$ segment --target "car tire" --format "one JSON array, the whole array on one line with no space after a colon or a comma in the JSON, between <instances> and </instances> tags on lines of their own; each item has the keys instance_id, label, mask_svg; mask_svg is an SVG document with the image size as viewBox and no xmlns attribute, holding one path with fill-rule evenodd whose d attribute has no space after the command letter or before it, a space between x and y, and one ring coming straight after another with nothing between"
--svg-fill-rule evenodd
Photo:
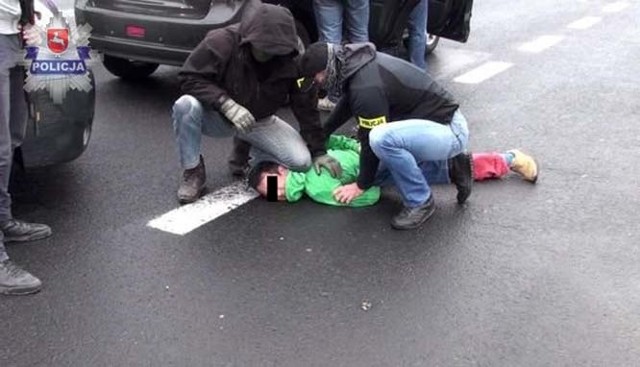
<instances>
[{"instance_id":1,"label":"car tire","mask_svg":"<svg viewBox=\"0 0 640 367\"><path fill-rule=\"evenodd\" d=\"M425 56L433 52L438 44L440 37L427 34L427 42L425 52Z\"/></svg>"},{"instance_id":2,"label":"car tire","mask_svg":"<svg viewBox=\"0 0 640 367\"><path fill-rule=\"evenodd\" d=\"M103 60L103 64L108 71L114 75L126 80L131 80L133 81L143 79L152 74L159 66L159 64L130 60L105 54Z\"/></svg>"}]
</instances>

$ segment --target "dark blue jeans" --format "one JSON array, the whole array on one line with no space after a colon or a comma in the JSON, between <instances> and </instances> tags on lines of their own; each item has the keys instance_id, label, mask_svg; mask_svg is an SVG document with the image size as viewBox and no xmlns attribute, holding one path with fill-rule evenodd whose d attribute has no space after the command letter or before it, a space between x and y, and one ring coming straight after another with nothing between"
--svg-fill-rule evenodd
<instances>
[{"instance_id":1,"label":"dark blue jeans","mask_svg":"<svg viewBox=\"0 0 640 367\"><path fill-rule=\"evenodd\" d=\"M426 64L425 57L427 37L426 29L428 17L428 0L421 0L415 7L410 14L408 25L408 31L409 35L408 40L409 61L423 70L426 70Z\"/></svg>"},{"instance_id":2,"label":"dark blue jeans","mask_svg":"<svg viewBox=\"0 0 640 367\"><path fill-rule=\"evenodd\" d=\"M347 39L349 43L369 42L368 32L369 16L369 0L314 0L313 3L314 12L319 34L319 40L327 43L340 44ZM343 37L343 24L345 23L346 37Z\"/></svg>"}]
</instances>

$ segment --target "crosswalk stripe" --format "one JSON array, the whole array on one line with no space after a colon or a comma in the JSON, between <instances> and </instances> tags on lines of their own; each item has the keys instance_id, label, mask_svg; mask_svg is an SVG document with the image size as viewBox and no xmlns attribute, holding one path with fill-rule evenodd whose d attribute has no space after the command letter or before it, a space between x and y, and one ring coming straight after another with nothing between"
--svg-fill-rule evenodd
<instances>
[{"instance_id":1,"label":"crosswalk stripe","mask_svg":"<svg viewBox=\"0 0 640 367\"><path fill-rule=\"evenodd\" d=\"M581 30L587 29L598 23L603 19L599 17L597 17L587 16L569 24L566 28Z\"/></svg>"},{"instance_id":2,"label":"crosswalk stripe","mask_svg":"<svg viewBox=\"0 0 640 367\"><path fill-rule=\"evenodd\" d=\"M246 188L244 182L237 182L204 196L195 202L172 210L148 222L146 226L177 235L184 235L208 223L259 196L255 191Z\"/></svg>"},{"instance_id":3,"label":"crosswalk stripe","mask_svg":"<svg viewBox=\"0 0 640 367\"><path fill-rule=\"evenodd\" d=\"M543 51L548 48L549 48L560 42L565 37L554 35L545 35L539 37L532 41L523 44L517 49L520 51L532 53L538 53Z\"/></svg>"},{"instance_id":4,"label":"crosswalk stripe","mask_svg":"<svg viewBox=\"0 0 640 367\"><path fill-rule=\"evenodd\" d=\"M459 83L468 84L475 84L479 83L496 75L508 69L514 65L512 63L491 61L492 62L487 62L480 66L470 71L455 78L454 81Z\"/></svg>"}]
</instances>

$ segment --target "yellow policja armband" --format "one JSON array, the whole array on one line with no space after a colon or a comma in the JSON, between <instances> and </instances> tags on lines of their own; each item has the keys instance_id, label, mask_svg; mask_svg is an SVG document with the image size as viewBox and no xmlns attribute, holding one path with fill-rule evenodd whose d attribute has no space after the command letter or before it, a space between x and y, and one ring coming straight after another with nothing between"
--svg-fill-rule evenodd
<instances>
[{"instance_id":1,"label":"yellow policja armband","mask_svg":"<svg viewBox=\"0 0 640 367\"><path fill-rule=\"evenodd\" d=\"M368 119L358 116L358 122L359 126L364 128L371 129L379 125L385 124L387 123L386 118L386 116L382 116L369 119Z\"/></svg>"}]
</instances>

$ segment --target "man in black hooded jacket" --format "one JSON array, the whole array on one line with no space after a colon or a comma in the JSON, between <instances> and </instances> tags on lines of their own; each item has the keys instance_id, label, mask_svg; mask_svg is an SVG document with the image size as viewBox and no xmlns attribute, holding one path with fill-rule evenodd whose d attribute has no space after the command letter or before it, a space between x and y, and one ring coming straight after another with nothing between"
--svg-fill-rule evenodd
<instances>
[{"instance_id":1,"label":"man in black hooded jacket","mask_svg":"<svg viewBox=\"0 0 640 367\"><path fill-rule=\"evenodd\" d=\"M403 197L404 209L392 219L391 224L395 229L409 229L418 227L434 213L435 206L430 187L420 168L422 162L451 160L451 164L447 167L451 182L458 187L458 202L463 203L469 196L473 180L470 154L465 153L468 141L467 123L452 95L442 88L424 71L405 61L376 51L372 43L350 44L343 46L320 43L310 45L300 61L302 75L314 78L315 83L321 85L339 95L343 95L326 123L326 133L330 133L354 116L358 124L358 137L361 142L360 170L357 181L337 188L334 193L336 200L345 203L349 203L375 184L377 171L383 167L390 172L394 183Z\"/></svg>"},{"instance_id":2,"label":"man in black hooded jacket","mask_svg":"<svg viewBox=\"0 0 640 367\"><path fill-rule=\"evenodd\" d=\"M258 161L267 159L278 162L294 170L307 170L313 163L318 171L323 166L337 175L341 174L338 162L326 154L324 146L325 140L316 106L317 102L317 90L306 87L301 79L296 59L298 55L299 42L293 17L287 8L261 3L254 9L247 9L241 23L211 31L189 56L179 74L183 95L174 103L172 118L184 175L177 194L181 203L194 202L204 190L206 179L204 163L200 151L201 134L217 137L234 137L234 152L230 161L231 169L241 174L249 158L249 147L253 147L252 155ZM288 124L275 116L276 111L289 102L300 125L300 134Z\"/></svg>"}]
</instances>

